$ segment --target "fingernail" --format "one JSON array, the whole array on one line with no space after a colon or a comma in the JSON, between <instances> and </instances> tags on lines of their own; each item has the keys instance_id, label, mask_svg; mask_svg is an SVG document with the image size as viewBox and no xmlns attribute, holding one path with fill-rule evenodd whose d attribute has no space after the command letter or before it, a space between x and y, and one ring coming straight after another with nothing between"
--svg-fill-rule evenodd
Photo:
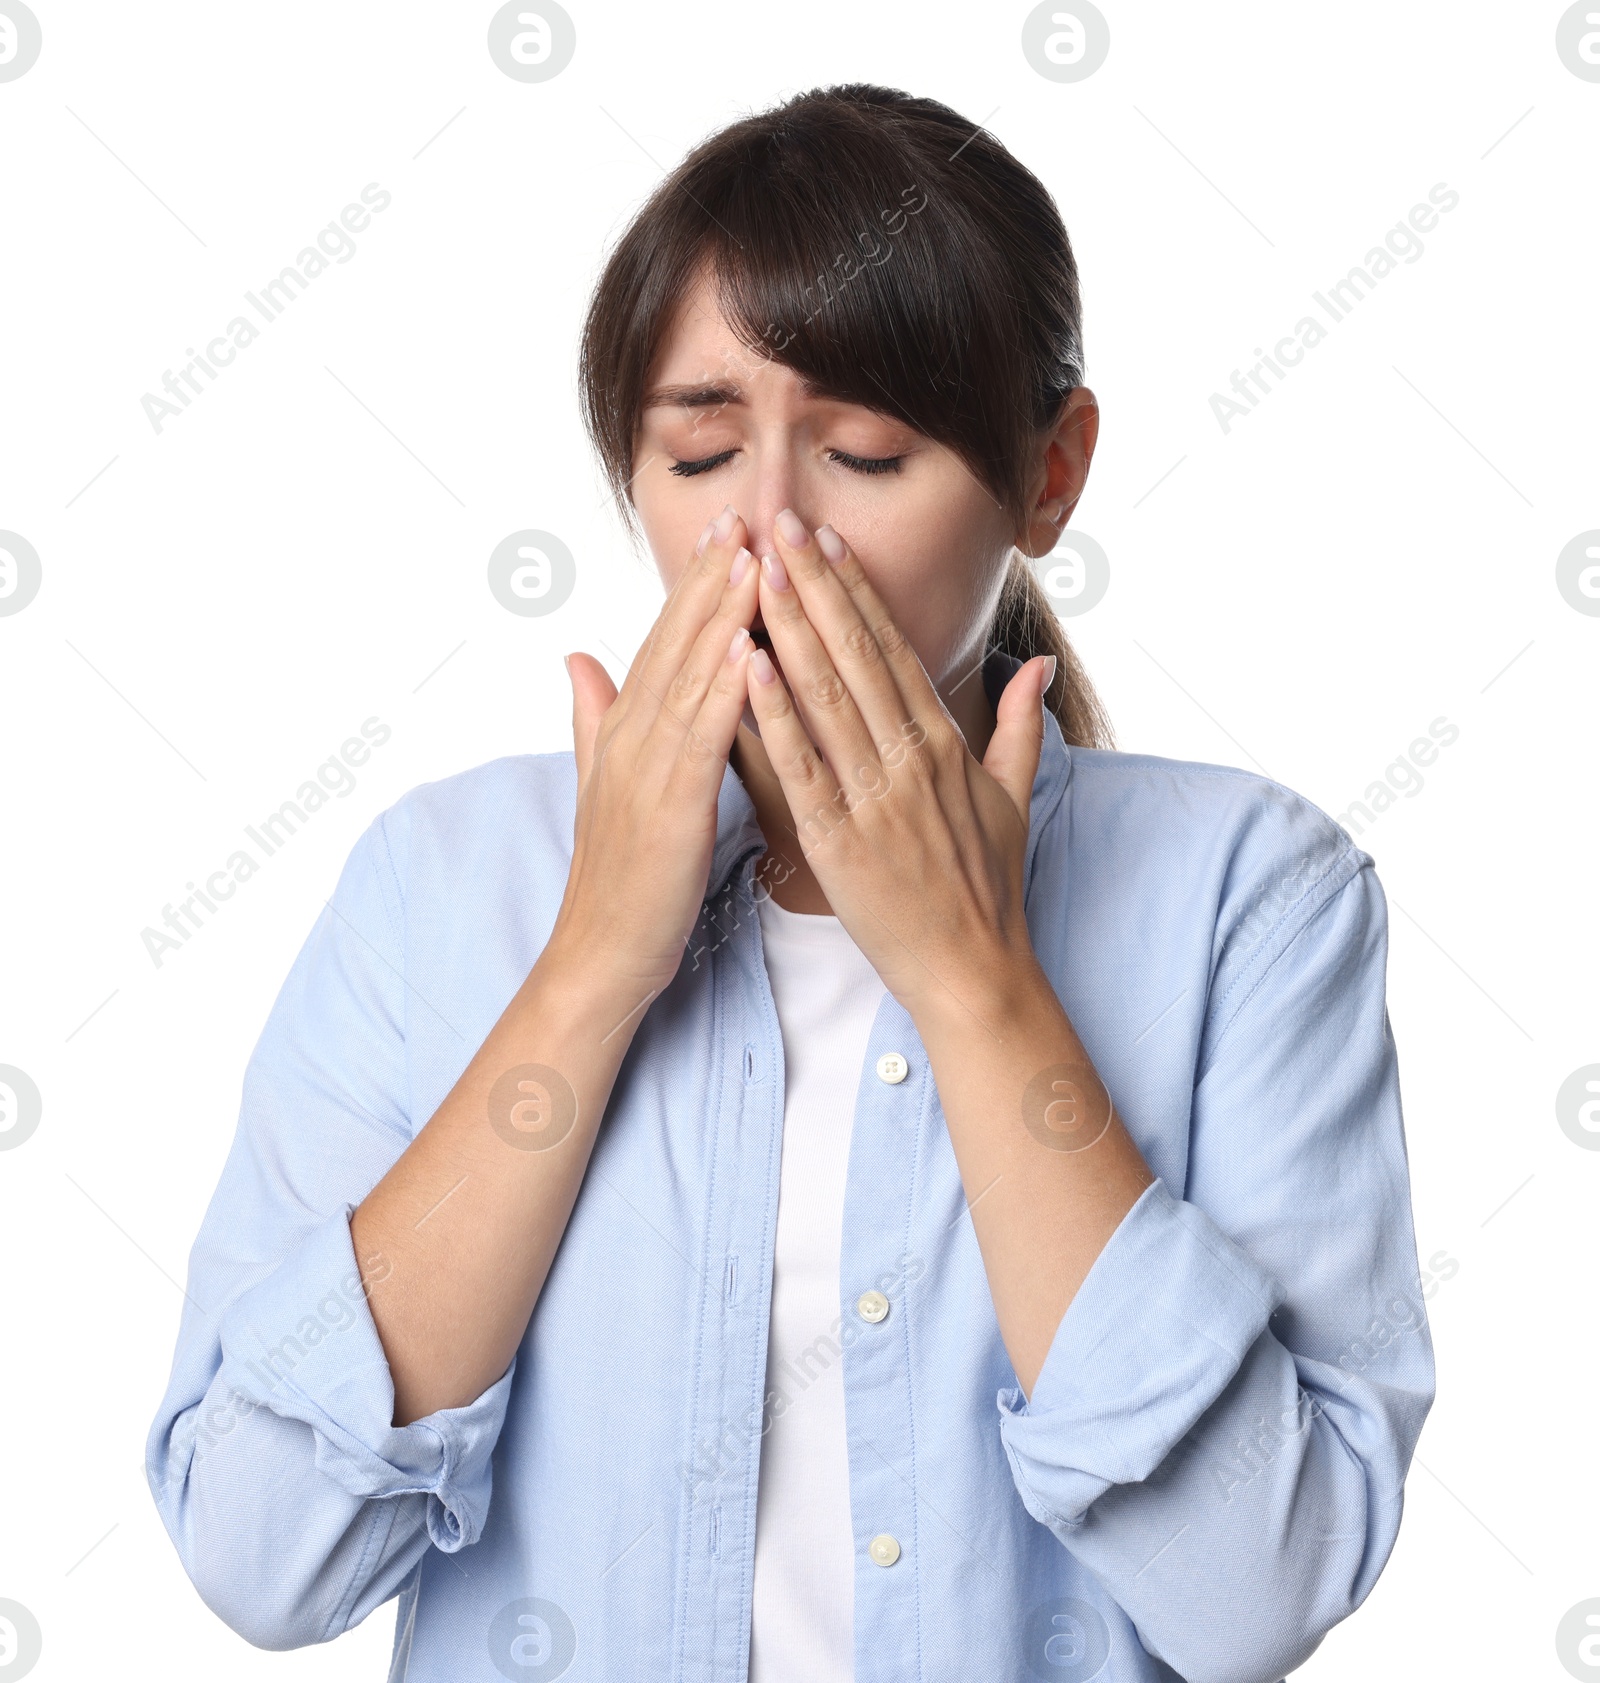
<instances>
[{"instance_id":1,"label":"fingernail","mask_svg":"<svg viewBox=\"0 0 1600 1683\"><path fill-rule=\"evenodd\" d=\"M711 540L715 524L715 519L708 521L699 537L695 547L697 556L703 556Z\"/></svg>"},{"instance_id":2,"label":"fingernail","mask_svg":"<svg viewBox=\"0 0 1600 1683\"><path fill-rule=\"evenodd\" d=\"M768 583L774 591L783 591L789 589L789 582L783 563L776 553L770 552L762 558L761 564Z\"/></svg>"},{"instance_id":3,"label":"fingernail","mask_svg":"<svg viewBox=\"0 0 1600 1683\"><path fill-rule=\"evenodd\" d=\"M563 656L563 663L570 680L570 653Z\"/></svg>"},{"instance_id":4,"label":"fingernail","mask_svg":"<svg viewBox=\"0 0 1600 1683\"><path fill-rule=\"evenodd\" d=\"M741 582L754 558L748 549L741 546L730 567L729 580L730 585L736 586Z\"/></svg>"},{"instance_id":5,"label":"fingernail","mask_svg":"<svg viewBox=\"0 0 1600 1683\"><path fill-rule=\"evenodd\" d=\"M844 541L830 525L825 524L817 528L815 535L819 547L829 562L836 566L842 562L846 553L846 546Z\"/></svg>"},{"instance_id":6,"label":"fingernail","mask_svg":"<svg viewBox=\"0 0 1600 1683\"><path fill-rule=\"evenodd\" d=\"M737 518L736 512L730 502L717 517L713 525L713 535L717 542L727 541Z\"/></svg>"},{"instance_id":7,"label":"fingernail","mask_svg":"<svg viewBox=\"0 0 1600 1683\"><path fill-rule=\"evenodd\" d=\"M741 626L736 631L732 639L728 653L727 659L730 664L737 662L744 650L746 643L750 640L748 631Z\"/></svg>"},{"instance_id":8,"label":"fingernail","mask_svg":"<svg viewBox=\"0 0 1600 1683\"><path fill-rule=\"evenodd\" d=\"M757 648L751 659L750 666L760 684L769 685L775 680L776 674L771 661L765 650Z\"/></svg>"},{"instance_id":9,"label":"fingernail","mask_svg":"<svg viewBox=\"0 0 1600 1683\"><path fill-rule=\"evenodd\" d=\"M1057 667L1057 657L1053 654L1046 657L1040 688L1041 698L1049 688L1053 680Z\"/></svg>"},{"instance_id":10,"label":"fingernail","mask_svg":"<svg viewBox=\"0 0 1600 1683\"><path fill-rule=\"evenodd\" d=\"M796 548L803 547L810 539L806 528L792 509L785 508L776 515L775 526L779 534L787 544Z\"/></svg>"}]
</instances>

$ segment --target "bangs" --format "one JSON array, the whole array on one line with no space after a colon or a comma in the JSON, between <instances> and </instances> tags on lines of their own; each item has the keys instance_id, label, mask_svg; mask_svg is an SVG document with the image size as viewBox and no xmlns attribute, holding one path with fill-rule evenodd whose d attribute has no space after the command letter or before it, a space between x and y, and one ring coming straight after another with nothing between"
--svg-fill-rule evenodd
<instances>
[{"instance_id":1,"label":"bangs","mask_svg":"<svg viewBox=\"0 0 1600 1683\"><path fill-rule=\"evenodd\" d=\"M781 185L748 177L738 180L706 232L699 258L709 266L722 313L756 360L778 362L806 380L821 395L884 413L970 458L973 438L988 438L990 447L968 465L999 496L1011 439L988 413L972 364L998 361L999 345L988 344L994 325L981 307L981 260L958 209L889 161L884 168L857 171L825 198L814 191L815 175L785 168Z\"/></svg>"}]
</instances>

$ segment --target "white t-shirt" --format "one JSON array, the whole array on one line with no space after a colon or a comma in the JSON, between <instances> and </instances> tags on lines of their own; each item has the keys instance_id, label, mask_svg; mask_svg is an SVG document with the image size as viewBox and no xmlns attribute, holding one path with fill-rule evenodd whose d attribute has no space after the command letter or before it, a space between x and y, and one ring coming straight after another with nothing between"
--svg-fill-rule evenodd
<instances>
[{"instance_id":1,"label":"white t-shirt","mask_svg":"<svg viewBox=\"0 0 1600 1683\"><path fill-rule=\"evenodd\" d=\"M854 1676L853 1613L855 1550L850 1507L842 1354L838 1339L843 1204L855 1103L873 1021L886 991L880 978L836 917L789 912L765 896L758 901L766 964L783 1036L786 1082L766 1388L787 1400L773 1407L760 1454L749 1683L850 1683Z\"/></svg>"}]
</instances>

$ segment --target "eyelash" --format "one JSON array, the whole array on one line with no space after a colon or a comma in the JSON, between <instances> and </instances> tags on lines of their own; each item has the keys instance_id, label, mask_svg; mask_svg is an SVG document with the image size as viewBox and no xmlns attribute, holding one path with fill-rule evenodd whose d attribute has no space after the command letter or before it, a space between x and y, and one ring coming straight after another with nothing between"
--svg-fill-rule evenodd
<instances>
[{"instance_id":1,"label":"eyelash","mask_svg":"<svg viewBox=\"0 0 1600 1683\"><path fill-rule=\"evenodd\" d=\"M867 475L900 472L904 457L862 458L837 450L829 450L828 455L851 471ZM682 477L690 477L713 470L725 464L736 452L730 450L703 459L673 462L668 471Z\"/></svg>"}]
</instances>

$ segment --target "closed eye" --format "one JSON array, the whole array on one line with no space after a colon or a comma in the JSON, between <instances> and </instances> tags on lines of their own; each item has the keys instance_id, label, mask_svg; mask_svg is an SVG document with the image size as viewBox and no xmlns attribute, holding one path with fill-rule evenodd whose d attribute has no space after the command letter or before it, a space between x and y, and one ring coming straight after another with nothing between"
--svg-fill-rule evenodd
<instances>
[{"instance_id":1,"label":"closed eye","mask_svg":"<svg viewBox=\"0 0 1600 1683\"><path fill-rule=\"evenodd\" d=\"M831 448L828 453L831 458L852 471L865 474L879 474L900 471L904 456L891 456L880 458L868 458L856 456Z\"/></svg>"},{"instance_id":2,"label":"closed eye","mask_svg":"<svg viewBox=\"0 0 1600 1683\"><path fill-rule=\"evenodd\" d=\"M690 477L713 470L729 461L737 452L731 449L702 459L673 462L669 468L669 472L682 477Z\"/></svg>"},{"instance_id":3,"label":"closed eye","mask_svg":"<svg viewBox=\"0 0 1600 1683\"><path fill-rule=\"evenodd\" d=\"M899 472L905 459L903 455L874 458L857 456L835 449L829 449L829 458L852 472L869 475ZM689 477L715 470L732 459L738 451L731 449L704 458L675 461L669 466L669 472L680 477Z\"/></svg>"}]
</instances>

